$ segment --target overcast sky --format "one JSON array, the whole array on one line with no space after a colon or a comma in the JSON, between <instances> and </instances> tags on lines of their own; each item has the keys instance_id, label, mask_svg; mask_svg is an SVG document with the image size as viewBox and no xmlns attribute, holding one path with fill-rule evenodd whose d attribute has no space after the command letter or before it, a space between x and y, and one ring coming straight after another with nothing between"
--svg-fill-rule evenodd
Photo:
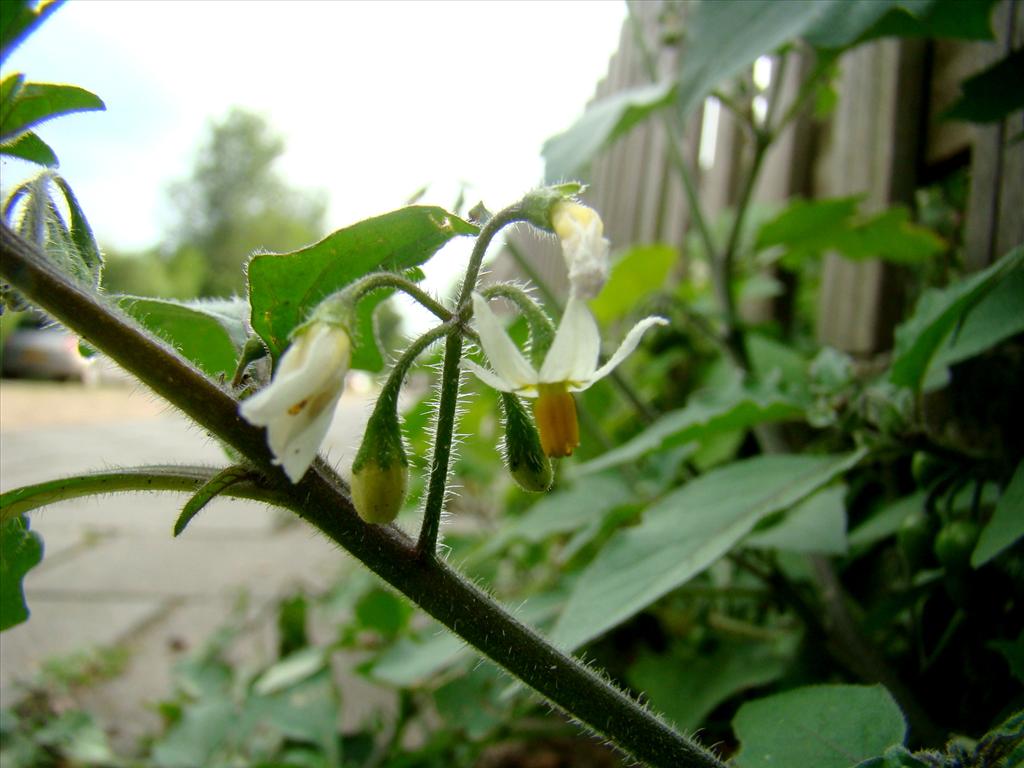
<instances>
[{"instance_id":1,"label":"overcast sky","mask_svg":"<svg viewBox=\"0 0 1024 768\"><path fill-rule=\"evenodd\" d=\"M482 198L493 210L510 202L541 179L540 146L547 137L568 127L584 108L615 49L626 12L624 4L610 0L558 2L254 2L79 0L59 9L10 59L5 71L24 71L31 81L72 83L90 89L106 101L108 112L69 116L40 127L39 133L59 153L62 171L78 194L102 244L125 250L155 245L168 219L162 208L167 182L187 174L206 122L236 105L262 112L287 141L281 169L292 184L325 189L330 198L329 230L398 207L419 187L432 184L425 202L451 206L460 182L471 184L471 200ZM23 170L8 162L4 187Z\"/></svg>"}]
</instances>

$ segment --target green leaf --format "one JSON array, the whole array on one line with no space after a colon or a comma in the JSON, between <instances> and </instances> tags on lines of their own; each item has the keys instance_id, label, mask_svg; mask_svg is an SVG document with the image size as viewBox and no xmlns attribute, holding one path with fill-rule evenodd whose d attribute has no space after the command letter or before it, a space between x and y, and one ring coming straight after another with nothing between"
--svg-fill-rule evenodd
<instances>
[{"instance_id":1,"label":"green leaf","mask_svg":"<svg viewBox=\"0 0 1024 768\"><path fill-rule=\"evenodd\" d=\"M590 302L591 310L600 323L609 323L619 320L634 310L643 299L662 288L678 256L676 249L664 244L634 246L622 256L612 268L608 281L599 295Z\"/></svg>"},{"instance_id":2,"label":"green leaf","mask_svg":"<svg viewBox=\"0 0 1024 768\"><path fill-rule=\"evenodd\" d=\"M817 768L847 768L882 753L891 746L902 744L906 734L906 725L902 713L890 694L882 686L823 685L805 687L743 704L733 719L733 728L742 746L734 760L736 768L778 768L793 766L813 766Z\"/></svg>"},{"instance_id":3,"label":"green leaf","mask_svg":"<svg viewBox=\"0 0 1024 768\"><path fill-rule=\"evenodd\" d=\"M848 541L849 546L853 548L869 547L877 542L894 535L899 529L904 520L911 514L924 509L927 493L922 491L889 503L881 508L849 532Z\"/></svg>"},{"instance_id":4,"label":"green leaf","mask_svg":"<svg viewBox=\"0 0 1024 768\"><path fill-rule=\"evenodd\" d=\"M1018 269L1011 272L985 295L970 312L960 326L953 331L932 359L925 377L923 387L926 392L944 387L949 381L949 367L986 351L1004 340L1024 331L1024 269Z\"/></svg>"},{"instance_id":5,"label":"green leaf","mask_svg":"<svg viewBox=\"0 0 1024 768\"><path fill-rule=\"evenodd\" d=\"M404 598L388 590L375 587L362 596L354 608L355 617L363 628L376 632L387 639L393 638L407 626L413 610Z\"/></svg>"},{"instance_id":6,"label":"green leaf","mask_svg":"<svg viewBox=\"0 0 1024 768\"><path fill-rule=\"evenodd\" d=\"M378 656L368 665L367 672L374 680L401 688L413 687L452 665L468 653L466 644L457 636L437 626L431 634L417 638L403 637Z\"/></svg>"},{"instance_id":7,"label":"green leaf","mask_svg":"<svg viewBox=\"0 0 1024 768\"><path fill-rule=\"evenodd\" d=\"M998 0L972 0L968 3L961 0L935 0L931 3L921 2L919 9L915 11L913 0L905 3L905 12L897 8L886 14L879 22L859 36L858 43L883 37L936 38L946 38L968 40L994 40L990 19L992 8Z\"/></svg>"},{"instance_id":8,"label":"green leaf","mask_svg":"<svg viewBox=\"0 0 1024 768\"><path fill-rule=\"evenodd\" d=\"M812 45L819 48L833 49L842 48L869 38L898 32L886 33L882 31L875 31L879 24L888 23L885 17L916 18L924 18L931 10L936 0L841 0L839 8L834 8L804 34L804 38Z\"/></svg>"},{"instance_id":9,"label":"green leaf","mask_svg":"<svg viewBox=\"0 0 1024 768\"><path fill-rule=\"evenodd\" d=\"M28 516L21 515L7 520L0 524L0 632L27 620L30 614L24 595L22 582L27 572L40 563L43 556L43 542L38 533L31 531Z\"/></svg>"},{"instance_id":10,"label":"green leaf","mask_svg":"<svg viewBox=\"0 0 1024 768\"><path fill-rule=\"evenodd\" d=\"M999 499L992 517L982 530L979 538L971 557L971 567L978 568L991 560L1024 536L1024 460L1018 465L1009 484Z\"/></svg>"},{"instance_id":11,"label":"green leaf","mask_svg":"<svg viewBox=\"0 0 1024 768\"><path fill-rule=\"evenodd\" d=\"M184 303L170 300L123 296L117 298L118 306L172 346L211 377L223 376L229 378L233 375L245 334L240 315L244 312L245 304L243 300Z\"/></svg>"},{"instance_id":12,"label":"green leaf","mask_svg":"<svg viewBox=\"0 0 1024 768\"><path fill-rule=\"evenodd\" d=\"M680 731L693 733L717 706L742 691L774 682L783 675L790 661L791 649L776 648L763 643L741 642L723 642L710 652L699 653L689 648L677 648L668 654L642 653L629 669L627 675L632 686L642 691L650 706L675 724Z\"/></svg>"},{"instance_id":13,"label":"green leaf","mask_svg":"<svg viewBox=\"0 0 1024 768\"><path fill-rule=\"evenodd\" d=\"M917 263L942 251L946 244L930 230L912 223L908 209L897 206L863 219L858 212L860 197L850 197L811 201L795 200L774 219L763 225L758 233L756 244L758 249L778 247L783 249L782 263L795 268L802 259L819 256L826 251L837 251L844 257L855 260L879 258L896 263Z\"/></svg>"},{"instance_id":14,"label":"green leaf","mask_svg":"<svg viewBox=\"0 0 1024 768\"><path fill-rule=\"evenodd\" d=\"M640 524L616 533L581 575L553 631L553 642L564 648L575 648L637 613L706 568L731 549L762 520L801 501L857 463L864 456L864 451L836 456L762 456L735 463L702 476L666 496L647 509Z\"/></svg>"},{"instance_id":15,"label":"green leaf","mask_svg":"<svg viewBox=\"0 0 1024 768\"><path fill-rule=\"evenodd\" d=\"M755 531L743 541L745 546L794 552L830 554L843 554L847 551L846 524L845 485L839 484L820 491L797 505L784 516L780 522L764 530Z\"/></svg>"},{"instance_id":16,"label":"green leaf","mask_svg":"<svg viewBox=\"0 0 1024 768\"><path fill-rule=\"evenodd\" d=\"M263 254L252 257L248 271L252 327L266 343L275 359L284 351L293 330L307 320L309 314L322 300L367 274L379 270L403 271L422 264L453 237L477 233L476 227L437 207L412 206L360 222L332 234L314 245L287 254ZM372 333L361 318L360 327L351 329L356 347L352 365L378 371L382 362Z\"/></svg>"},{"instance_id":17,"label":"green leaf","mask_svg":"<svg viewBox=\"0 0 1024 768\"><path fill-rule=\"evenodd\" d=\"M185 766L209 765L211 757L227 738L237 722L238 714L235 707L230 701L217 698L203 700L187 708L183 716L154 746L151 754L153 762L161 768L181 768Z\"/></svg>"},{"instance_id":18,"label":"green leaf","mask_svg":"<svg viewBox=\"0 0 1024 768\"><path fill-rule=\"evenodd\" d=\"M1001 121L1010 114L1024 107L1024 90L1016 86L1024 79L1024 48L1019 48L988 68L964 81L962 85L962 95L943 115L943 119L960 120L977 123L987 123Z\"/></svg>"},{"instance_id":19,"label":"green leaf","mask_svg":"<svg viewBox=\"0 0 1024 768\"><path fill-rule=\"evenodd\" d=\"M262 733L268 725L288 738L315 744L324 752L326 765L335 766L340 764L337 728L340 706L336 689L328 669L323 669L311 677L267 696L256 696L247 700L234 738L243 750L249 748L250 734Z\"/></svg>"},{"instance_id":20,"label":"green leaf","mask_svg":"<svg viewBox=\"0 0 1024 768\"><path fill-rule=\"evenodd\" d=\"M779 391L775 386L763 383L745 385L734 379L724 388L712 390L693 396L686 407L665 414L631 440L576 468L577 476L587 475L637 459L652 451L663 450L692 441L704 441L714 436L763 423L793 419L802 415L803 409L799 402Z\"/></svg>"},{"instance_id":21,"label":"green leaf","mask_svg":"<svg viewBox=\"0 0 1024 768\"><path fill-rule=\"evenodd\" d=\"M259 695L269 695L291 687L307 679L326 668L327 660L324 649L319 647L308 647L295 652L266 669L256 680L253 685L253 691Z\"/></svg>"},{"instance_id":22,"label":"green leaf","mask_svg":"<svg viewBox=\"0 0 1024 768\"><path fill-rule=\"evenodd\" d=\"M557 534L570 533L602 519L608 512L632 499L633 493L621 477L609 474L592 477L564 489L560 489L541 498L521 517L514 519L500 529L496 535L488 538L481 549L470 556L475 562L499 551L509 542L519 540L538 542Z\"/></svg>"},{"instance_id":23,"label":"green leaf","mask_svg":"<svg viewBox=\"0 0 1024 768\"><path fill-rule=\"evenodd\" d=\"M658 110L670 105L676 97L675 83L669 81L630 88L603 99L589 106L581 118L566 131L546 140L541 151L545 160L545 178L550 185L565 179L578 177L597 153L604 147Z\"/></svg>"},{"instance_id":24,"label":"green leaf","mask_svg":"<svg viewBox=\"0 0 1024 768\"><path fill-rule=\"evenodd\" d=\"M988 645L999 652L1005 658L1012 673L1019 681L1024 682L1024 629L1018 635L1017 640L991 640Z\"/></svg>"},{"instance_id":25,"label":"green leaf","mask_svg":"<svg viewBox=\"0 0 1024 768\"><path fill-rule=\"evenodd\" d=\"M1024 246L1019 246L986 269L948 287L925 292L919 300L912 316L895 330L895 345L889 378L893 384L915 389L919 388L933 356L956 326L963 321L966 314L996 285L1024 264Z\"/></svg>"},{"instance_id":26,"label":"green leaf","mask_svg":"<svg viewBox=\"0 0 1024 768\"><path fill-rule=\"evenodd\" d=\"M507 681L500 669L493 664L485 662L473 668L470 672L460 675L438 688L434 693L434 700L438 713L450 729L472 740L481 739L503 722L507 705L503 706L500 697Z\"/></svg>"},{"instance_id":27,"label":"green leaf","mask_svg":"<svg viewBox=\"0 0 1024 768\"><path fill-rule=\"evenodd\" d=\"M8 0L4 5L4 13L0 14L0 64L4 61L14 49L40 25L50 14L63 4L63 0L46 0L37 4L31 0Z\"/></svg>"},{"instance_id":28,"label":"green leaf","mask_svg":"<svg viewBox=\"0 0 1024 768\"><path fill-rule=\"evenodd\" d=\"M65 85L33 83L25 83L12 100L2 105L3 111L0 115L0 142L4 143L29 130L32 126L64 114L83 111L104 110L106 106L97 96L86 90L75 86Z\"/></svg>"},{"instance_id":29,"label":"green leaf","mask_svg":"<svg viewBox=\"0 0 1024 768\"><path fill-rule=\"evenodd\" d=\"M51 148L32 131L21 134L13 141L0 145L0 155L6 155L19 158L37 164L53 168L59 165L57 157Z\"/></svg>"}]
</instances>

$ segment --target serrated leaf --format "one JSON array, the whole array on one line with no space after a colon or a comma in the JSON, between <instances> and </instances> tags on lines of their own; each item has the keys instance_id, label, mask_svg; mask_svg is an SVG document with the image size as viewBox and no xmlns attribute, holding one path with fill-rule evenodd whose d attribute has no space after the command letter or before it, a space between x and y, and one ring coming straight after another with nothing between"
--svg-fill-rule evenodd
<instances>
[{"instance_id":1,"label":"serrated leaf","mask_svg":"<svg viewBox=\"0 0 1024 768\"><path fill-rule=\"evenodd\" d=\"M49 0L37 4L29 0L8 0L4 5L4 13L0 14L0 64L4 61L13 50L27 37L54 11L63 4L63 0Z\"/></svg>"},{"instance_id":2,"label":"serrated leaf","mask_svg":"<svg viewBox=\"0 0 1024 768\"><path fill-rule=\"evenodd\" d=\"M0 142L6 142L40 123L65 114L84 111L104 110L105 106L101 99L87 90L75 86L54 84L34 83L25 83L12 100L3 105L3 111L0 115Z\"/></svg>"},{"instance_id":3,"label":"serrated leaf","mask_svg":"<svg viewBox=\"0 0 1024 768\"><path fill-rule=\"evenodd\" d=\"M665 414L636 436L622 445L578 467L576 471L577 475L587 475L637 459L654 450L662 450L691 441L702 441L717 435L760 424L797 418L804 412L801 404L793 398L778 391L776 387L765 384L742 384L735 380L726 387L694 396L686 407Z\"/></svg>"},{"instance_id":4,"label":"serrated leaf","mask_svg":"<svg viewBox=\"0 0 1024 768\"><path fill-rule=\"evenodd\" d=\"M883 686L822 685L801 688L743 704L733 719L733 729L741 743L741 750L733 759L736 768L778 768L782 766L813 766L817 768L846 768L885 752L889 747L902 744L906 735L906 725L899 707Z\"/></svg>"},{"instance_id":5,"label":"serrated leaf","mask_svg":"<svg viewBox=\"0 0 1024 768\"><path fill-rule=\"evenodd\" d=\"M28 620L29 610L24 596L23 581L26 574L43 559L43 543L38 533L31 531L28 517L23 515L6 520L0 526L0 632Z\"/></svg>"},{"instance_id":6,"label":"serrated leaf","mask_svg":"<svg viewBox=\"0 0 1024 768\"><path fill-rule=\"evenodd\" d=\"M964 320L967 313L999 282L1024 265L1024 246L1019 246L986 269L948 287L925 292L919 300L912 316L895 330L895 346L889 377L892 384L916 389L920 386L933 356L956 326Z\"/></svg>"},{"instance_id":7,"label":"serrated leaf","mask_svg":"<svg viewBox=\"0 0 1024 768\"><path fill-rule=\"evenodd\" d=\"M263 254L252 257L248 269L252 327L265 342L275 359L287 348L289 336L322 300L368 273L383 270L401 271L421 265L455 236L477 233L477 227L437 207L412 206L360 222L335 232L314 245L287 254ZM365 366L374 371L373 360L359 357L361 347L375 346L376 342L361 319L359 328L351 329L356 347L353 357L353 367Z\"/></svg>"},{"instance_id":8,"label":"serrated leaf","mask_svg":"<svg viewBox=\"0 0 1024 768\"><path fill-rule=\"evenodd\" d=\"M542 152L545 162L545 179L550 184L579 176L596 154L604 147L658 110L668 106L675 100L675 83L670 81L626 89L603 99L589 106L581 118L566 131L550 138L543 145Z\"/></svg>"},{"instance_id":9,"label":"serrated leaf","mask_svg":"<svg viewBox=\"0 0 1024 768\"><path fill-rule=\"evenodd\" d=\"M121 296L116 300L119 307L172 346L211 377L223 376L230 378L235 371L238 355L245 338L244 327L236 312L244 311L245 302L241 300L186 303L169 300L127 296Z\"/></svg>"},{"instance_id":10,"label":"serrated leaf","mask_svg":"<svg viewBox=\"0 0 1024 768\"><path fill-rule=\"evenodd\" d=\"M634 246L622 256L612 268L608 281L598 296L590 302L590 308L599 322L610 323L621 319L636 309L638 304L652 293L662 288L678 256L676 249L667 244Z\"/></svg>"},{"instance_id":11,"label":"serrated leaf","mask_svg":"<svg viewBox=\"0 0 1024 768\"><path fill-rule=\"evenodd\" d=\"M22 134L12 141L6 144L0 145L0 155L6 155L44 166L54 168L59 165L58 159L52 149L41 139L35 133L30 131Z\"/></svg>"},{"instance_id":12,"label":"serrated leaf","mask_svg":"<svg viewBox=\"0 0 1024 768\"><path fill-rule=\"evenodd\" d=\"M553 632L552 641L563 648L576 648L632 616L705 569L732 548L762 520L801 501L857 463L864 455L863 451L835 456L761 456L731 464L702 476L662 498L646 510L639 525L618 531L581 575Z\"/></svg>"},{"instance_id":13,"label":"serrated leaf","mask_svg":"<svg viewBox=\"0 0 1024 768\"><path fill-rule=\"evenodd\" d=\"M1011 480L999 499L991 518L982 530L971 558L971 567L978 568L987 563L1024 536L1024 460L1018 464Z\"/></svg>"}]
</instances>

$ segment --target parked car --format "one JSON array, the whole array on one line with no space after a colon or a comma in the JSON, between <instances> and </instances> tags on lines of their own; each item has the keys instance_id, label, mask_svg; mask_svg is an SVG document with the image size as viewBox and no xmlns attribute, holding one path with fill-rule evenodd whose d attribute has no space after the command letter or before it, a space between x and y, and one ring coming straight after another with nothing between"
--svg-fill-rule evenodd
<instances>
[{"instance_id":1,"label":"parked car","mask_svg":"<svg viewBox=\"0 0 1024 768\"><path fill-rule=\"evenodd\" d=\"M2 352L2 371L5 376L24 378L87 381L91 378L92 361L83 357L79 350L77 337L60 328L35 328L27 327L14 330L7 339Z\"/></svg>"}]
</instances>

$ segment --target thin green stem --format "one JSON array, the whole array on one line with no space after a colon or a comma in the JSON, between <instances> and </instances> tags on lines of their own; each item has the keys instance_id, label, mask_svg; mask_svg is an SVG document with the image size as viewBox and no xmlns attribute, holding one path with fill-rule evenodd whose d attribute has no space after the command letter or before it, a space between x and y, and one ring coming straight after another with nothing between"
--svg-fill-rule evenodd
<instances>
[{"instance_id":1,"label":"thin green stem","mask_svg":"<svg viewBox=\"0 0 1024 768\"><path fill-rule=\"evenodd\" d=\"M105 304L98 295L77 285L48 262L44 253L0 223L0 274L15 290L92 343L199 424L227 442L263 473L268 487L286 497L288 506L476 649L595 732L611 740L635 758L657 768L725 768L723 763L695 742L678 733L580 661L553 647L532 629L519 622L488 595L435 557L422 558L413 541L396 527L364 524L354 510L345 484L320 460L297 484L292 484L279 466L275 466L262 429L255 428L238 416L239 401L135 322Z\"/></svg>"},{"instance_id":2,"label":"thin green stem","mask_svg":"<svg viewBox=\"0 0 1024 768\"><path fill-rule=\"evenodd\" d=\"M475 288L482 262L488 247L496 234L507 225L524 219L524 212L519 206L514 205L499 212L486 223L477 240L469 261L446 343L440 383L440 391L430 472L423 518L417 548L421 556L428 559L435 558L441 515L444 507L461 378L461 360L463 348L462 323L470 311L472 293Z\"/></svg>"},{"instance_id":3,"label":"thin green stem","mask_svg":"<svg viewBox=\"0 0 1024 768\"><path fill-rule=\"evenodd\" d=\"M449 321L453 314L441 304L413 282L391 272L379 272L370 274L360 279L351 289L351 298L354 304L371 292L385 288L394 288L402 291L419 303L443 321Z\"/></svg>"},{"instance_id":4,"label":"thin green stem","mask_svg":"<svg viewBox=\"0 0 1024 768\"><path fill-rule=\"evenodd\" d=\"M488 286L480 292L486 299L497 297L507 299L515 304L526 321L530 330L531 342L531 354L534 364L539 367L551 346L555 335L554 325L535 300L525 290L513 285L504 283Z\"/></svg>"},{"instance_id":5,"label":"thin green stem","mask_svg":"<svg viewBox=\"0 0 1024 768\"><path fill-rule=\"evenodd\" d=\"M0 523L19 515L53 503L89 496L132 491L170 491L194 494L218 474L218 470L208 467L168 465L156 465L106 472L98 472L58 479L10 490L0 495ZM283 506L291 505L288 497L254 479L235 483L220 492L223 496L264 501Z\"/></svg>"}]
</instances>

